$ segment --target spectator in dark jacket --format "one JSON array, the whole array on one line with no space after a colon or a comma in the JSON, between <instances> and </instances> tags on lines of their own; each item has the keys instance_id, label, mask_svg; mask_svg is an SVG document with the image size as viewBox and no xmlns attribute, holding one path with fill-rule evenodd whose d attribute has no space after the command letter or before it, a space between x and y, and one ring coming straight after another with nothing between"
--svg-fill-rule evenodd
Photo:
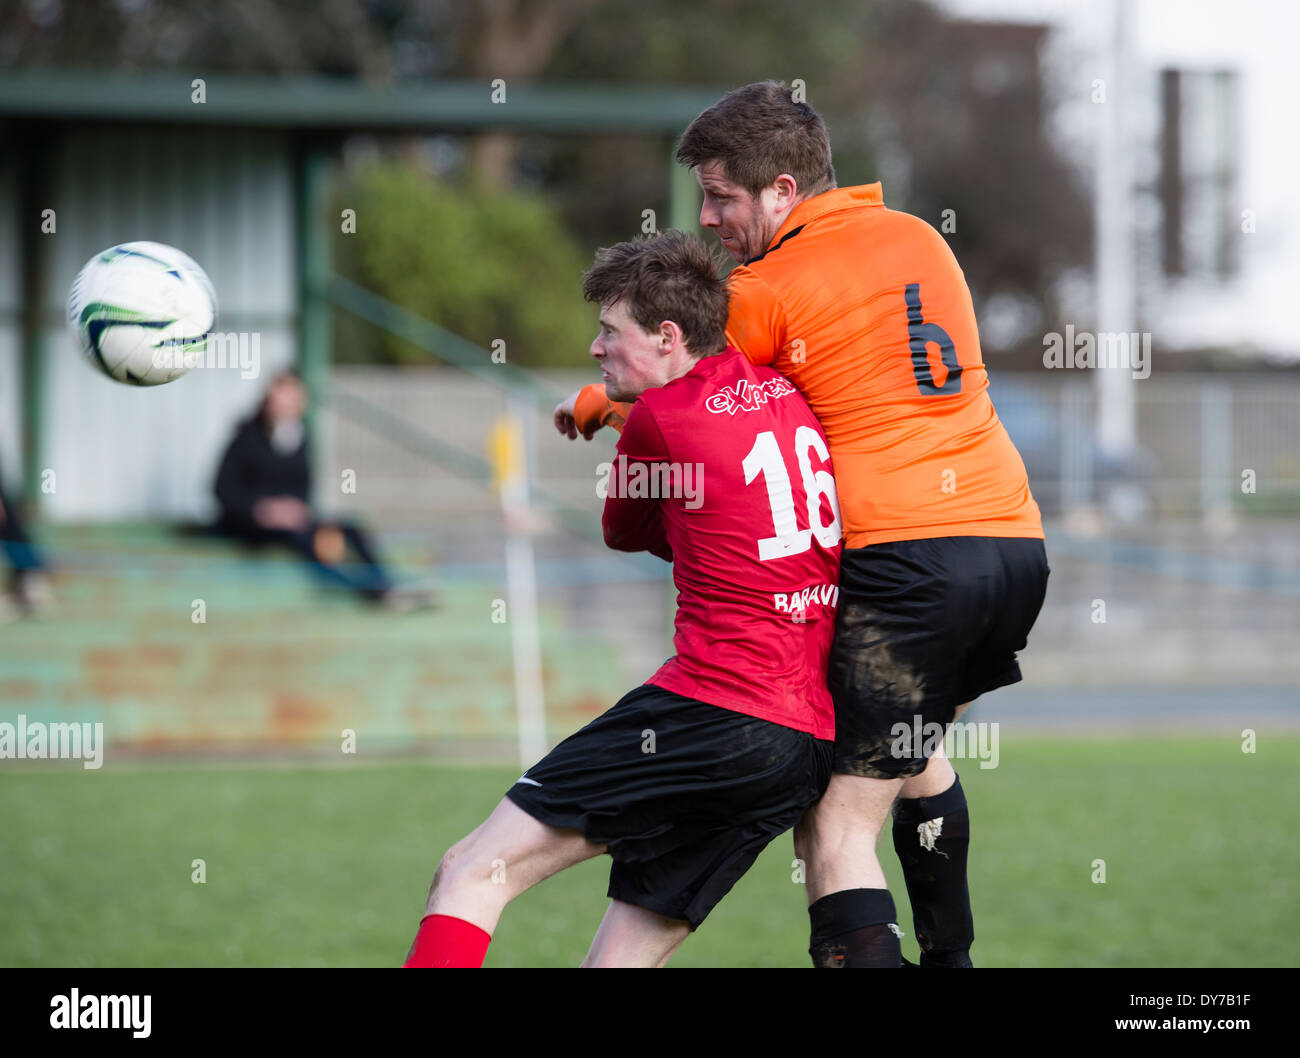
<instances>
[{"instance_id":1,"label":"spectator in dark jacket","mask_svg":"<svg viewBox=\"0 0 1300 1058\"><path fill-rule=\"evenodd\" d=\"M391 581L364 532L353 522L337 519L319 520L307 503L310 475L302 416L306 406L306 391L297 373L285 371L273 378L258 411L238 428L221 461L214 491L221 508L218 532L254 546L276 544L287 546L307 559L326 580L355 591L371 601L392 603L398 600ZM359 561L351 564L344 562L349 544Z\"/></svg>"},{"instance_id":2,"label":"spectator in dark jacket","mask_svg":"<svg viewBox=\"0 0 1300 1058\"><path fill-rule=\"evenodd\" d=\"M43 558L31 540L18 508L0 489L0 548L5 554L11 568L6 591L0 593L0 621L6 621L25 613L38 615L48 608L53 599Z\"/></svg>"}]
</instances>

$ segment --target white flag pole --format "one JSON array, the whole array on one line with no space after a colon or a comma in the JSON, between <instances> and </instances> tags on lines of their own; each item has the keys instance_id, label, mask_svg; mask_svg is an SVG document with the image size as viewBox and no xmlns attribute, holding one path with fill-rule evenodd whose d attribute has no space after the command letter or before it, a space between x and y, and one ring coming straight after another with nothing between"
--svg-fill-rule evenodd
<instances>
[{"instance_id":1,"label":"white flag pole","mask_svg":"<svg viewBox=\"0 0 1300 1058\"><path fill-rule=\"evenodd\" d=\"M492 435L493 458L505 525L507 620L510 624L516 699L518 738L521 766L526 770L546 753L545 712L531 510L527 476L527 436L525 426L530 409L512 395L508 400L506 413L497 423Z\"/></svg>"}]
</instances>

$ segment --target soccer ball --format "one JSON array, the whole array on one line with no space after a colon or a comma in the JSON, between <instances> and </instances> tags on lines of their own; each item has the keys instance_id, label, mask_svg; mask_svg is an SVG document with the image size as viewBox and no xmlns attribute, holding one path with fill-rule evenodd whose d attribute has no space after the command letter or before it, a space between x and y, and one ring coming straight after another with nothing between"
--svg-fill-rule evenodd
<instances>
[{"instance_id":1,"label":"soccer ball","mask_svg":"<svg viewBox=\"0 0 1300 1058\"><path fill-rule=\"evenodd\" d=\"M175 247L142 240L114 246L94 256L78 274L71 287L67 306L68 318L90 363L110 378L130 385L151 386L170 382L187 372L204 354L216 314L216 296L209 278L195 261Z\"/></svg>"}]
</instances>

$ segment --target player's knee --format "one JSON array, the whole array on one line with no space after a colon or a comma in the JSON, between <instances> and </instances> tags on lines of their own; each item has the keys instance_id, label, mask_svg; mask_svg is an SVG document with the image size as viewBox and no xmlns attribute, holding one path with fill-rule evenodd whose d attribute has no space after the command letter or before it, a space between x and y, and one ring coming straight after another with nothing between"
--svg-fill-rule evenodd
<instances>
[{"instance_id":1,"label":"player's knee","mask_svg":"<svg viewBox=\"0 0 1300 1058\"><path fill-rule=\"evenodd\" d=\"M818 860L823 857L833 855L835 849L841 846L858 827L853 814L845 811L842 804L830 804L824 799L807 811L795 829L795 842L796 856L806 862Z\"/></svg>"},{"instance_id":2,"label":"player's knee","mask_svg":"<svg viewBox=\"0 0 1300 1058\"><path fill-rule=\"evenodd\" d=\"M836 774L822 799L806 813L802 822L813 847L823 849L840 847L847 843L874 841L888 818L893 799L903 784L901 780L882 780Z\"/></svg>"},{"instance_id":3,"label":"player's knee","mask_svg":"<svg viewBox=\"0 0 1300 1058\"><path fill-rule=\"evenodd\" d=\"M463 839L445 852L436 870L431 888L431 899L435 894L445 896L453 891L462 889L474 883L473 873L468 867L470 859L468 855L468 839Z\"/></svg>"},{"instance_id":4,"label":"player's knee","mask_svg":"<svg viewBox=\"0 0 1300 1058\"><path fill-rule=\"evenodd\" d=\"M939 751L929 758L924 769L914 775L908 777L903 785L900 796L906 799L934 796L950 788L957 777L950 760Z\"/></svg>"},{"instance_id":5,"label":"player's knee","mask_svg":"<svg viewBox=\"0 0 1300 1058\"><path fill-rule=\"evenodd\" d=\"M448 874L447 867L448 863L447 854L444 854L435 871L430 888L429 897L431 903L435 896L445 891L447 884L447 878Z\"/></svg>"}]
</instances>

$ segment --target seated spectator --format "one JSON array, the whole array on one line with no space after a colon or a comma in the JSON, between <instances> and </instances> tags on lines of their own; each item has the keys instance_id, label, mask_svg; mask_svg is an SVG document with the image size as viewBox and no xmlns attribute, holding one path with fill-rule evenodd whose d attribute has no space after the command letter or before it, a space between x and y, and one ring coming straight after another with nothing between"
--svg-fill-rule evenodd
<instances>
[{"instance_id":1,"label":"seated spectator","mask_svg":"<svg viewBox=\"0 0 1300 1058\"><path fill-rule=\"evenodd\" d=\"M366 534L353 521L318 518L307 503L310 475L303 417L307 401L306 390L296 372L286 371L274 376L256 413L239 426L221 461L214 490L221 509L217 532L253 546L280 544L302 555L325 580L356 592L369 601L387 604L391 608L405 608L428 599L397 591ZM345 563L349 545L359 562Z\"/></svg>"},{"instance_id":2,"label":"seated spectator","mask_svg":"<svg viewBox=\"0 0 1300 1058\"><path fill-rule=\"evenodd\" d=\"M43 558L32 543L25 527L18 507L0 490L0 544L10 565L10 573L4 592L0 594L0 622L14 619L23 615L38 615L44 612L53 600Z\"/></svg>"}]
</instances>

